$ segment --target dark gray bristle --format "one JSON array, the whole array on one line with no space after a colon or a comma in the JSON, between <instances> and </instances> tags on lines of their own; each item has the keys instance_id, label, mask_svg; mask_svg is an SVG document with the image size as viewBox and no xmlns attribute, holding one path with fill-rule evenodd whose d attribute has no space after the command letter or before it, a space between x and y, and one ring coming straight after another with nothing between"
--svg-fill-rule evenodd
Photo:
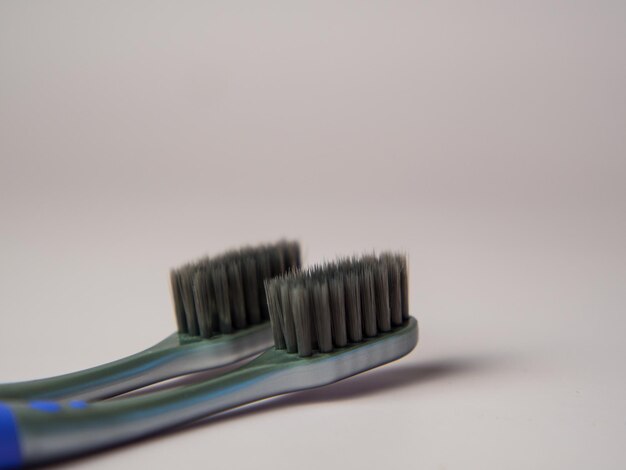
<instances>
[{"instance_id":1,"label":"dark gray bristle","mask_svg":"<svg viewBox=\"0 0 626 470\"><path fill-rule=\"evenodd\" d=\"M401 274L400 267L397 263L393 263L388 266L389 280L389 298L391 319L391 323L395 326L402 324L403 320L402 311L402 297Z\"/></svg>"},{"instance_id":2,"label":"dark gray bristle","mask_svg":"<svg viewBox=\"0 0 626 470\"><path fill-rule=\"evenodd\" d=\"M221 333L232 333L233 329L232 324L230 296L228 282L228 278L226 266L222 265L217 265L212 271L212 278L218 314L219 328Z\"/></svg>"},{"instance_id":3,"label":"dark gray bristle","mask_svg":"<svg viewBox=\"0 0 626 470\"><path fill-rule=\"evenodd\" d=\"M328 286L326 282L321 282L313 286L312 292L313 296L313 314L319 351L323 353L333 351L332 331L331 333L332 324L330 304L329 299Z\"/></svg>"},{"instance_id":4,"label":"dark gray bristle","mask_svg":"<svg viewBox=\"0 0 626 470\"><path fill-rule=\"evenodd\" d=\"M297 343L295 327L293 316L291 311L289 293L289 289L287 285L281 285L279 293L280 295L280 304L285 306L280 311L282 320L281 324L285 340L287 352L293 353L297 351Z\"/></svg>"},{"instance_id":5,"label":"dark gray bristle","mask_svg":"<svg viewBox=\"0 0 626 470\"><path fill-rule=\"evenodd\" d=\"M359 278L360 281L359 286L361 297L361 308L363 324L363 329L365 336L370 337L376 336L377 332L376 319L376 311L373 274L371 269L364 269Z\"/></svg>"},{"instance_id":6,"label":"dark gray bristle","mask_svg":"<svg viewBox=\"0 0 626 470\"><path fill-rule=\"evenodd\" d=\"M381 264L375 268L374 273L375 294L376 300L376 306L377 326L379 331L385 332L391 330L391 316L389 296L389 276L386 264Z\"/></svg>"},{"instance_id":7,"label":"dark gray bristle","mask_svg":"<svg viewBox=\"0 0 626 470\"><path fill-rule=\"evenodd\" d=\"M272 326L274 341L274 345L276 349L286 349L286 344L282 325L281 314L282 316L281 308L281 304L279 296L279 289L275 286L266 286L267 302L269 306L270 318Z\"/></svg>"},{"instance_id":8,"label":"dark gray bristle","mask_svg":"<svg viewBox=\"0 0 626 470\"><path fill-rule=\"evenodd\" d=\"M170 279L173 300L179 333L187 334L207 338L217 334L225 334L257 324L269 319L269 313L264 283L274 275L279 275L300 267L300 248L297 242L281 241L277 243L233 250L212 258L206 257L177 269L170 270Z\"/></svg>"},{"instance_id":9,"label":"dark gray bristle","mask_svg":"<svg viewBox=\"0 0 626 470\"><path fill-rule=\"evenodd\" d=\"M242 329L247 326L246 313L245 299L241 269L240 263L236 262L229 263L227 268L228 274L228 287L230 295L229 296L231 303L232 323L235 329Z\"/></svg>"},{"instance_id":10,"label":"dark gray bristle","mask_svg":"<svg viewBox=\"0 0 626 470\"><path fill-rule=\"evenodd\" d=\"M408 281L408 268L407 263L405 258L400 267L400 281L401 287L402 309L402 318L405 320L409 318L409 314Z\"/></svg>"},{"instance_id":11,"label":"dark gray bristle","mask_svg":"<svg viewBox=\"0 0 626 470\"><path fill-rule=\"evenodd\" d=\"M189 266L184 268L180 272L181 295L183 304L185 310L188 334L192 335L199 335L199 330L195 307L195 302L193 290L193 269Z\"/></svg>"},{"instance_id":12,"label":"dark gray bristle","mask_svg":"<svg viewBox=\"0 0 626 470\"><path fill-rule=\"evenodd\" d=\"M347 336L346 323L345 294L344 281L340 278L336 278L328 280L329 284L330 305L332 313L332 331L334 344L338 347L342 347L346 345L348 341Z\"/></svg>"},{"instance_id":13,"label":"dark gray bristle","mask_svg":"<svg viewBox=\"0 0 626 470\"><path fill-rule=\"evenodd\" d=\"M353 273L346 276L344 281L345 289L346 320L349 340L352 342L358 342L362 341L363 335L363 330L361 316L361 308L359 284L359 280L356 274Z\"/></svg>"},{"instance_id":14,"label":"dark gray bristle","mask_svg":"<svg viewBox=\"0 0 626 470\"><path fill-rule=\"evenodd\" d=\"M270 264L271 273L272 277L277 276L285 272L285 245L280 245L277 250L273 250L269 252Z\"/></svg>"},{"instance_id":15,"label":"dark gray bristle","mask_svg":"<svg viewBox=\"0 0 626 470\"><path fill-rule=\"evenodd\" d=\"M310 325L309 323L311 334L311 347L313 350L318 349L318 336L317 329L316 320L313 314L314 303L315 301L314 296L313 289L307 287L307 293Z\"/></svg>"},{"instance_id":16,"label":"dark gray bristle","mask_svg":"<svg viewBox=\"0 0 626 470\"><path fill-rule=\"evenodd\" d=\"M204 337L208 337L211 335L212 327L212 310L210 304L212 300L210 293L209 286L210 281L206 270L200 270L195 273L193 286L196 315L197 316L200 335Z\"/></svg>"},{"instance_id":17,"label":"dark gray bristle","mask_svg":"<svg viewBox=\"0 0 626 470\"><path fill-rule=\"evenodd\" d=\"M284 259L287 264L287 268L299 268L301 265L301 256L299 244L296 242L285 242L284 247Z\"/></svg>"},{"instance_id":18,"label":"dark gray bristle","mask_svg":"<svg viewBox=\"0 0 626 470\"><path fill-rule=\"evenodd\" d=\"M272 276L269 255L267 252L258 252L255 257L257 268L257 282L259 286L263 286L265 280L270 279ZM266 296L262 289L259 292L259 303L262 319L269 319L269 314Z\"/></svg>"},{"instance_id":19,"label":"dark gray bristle","mask_svg":"<svg viewBox=\"0 0 626 470\"><path fill-rule=\"evenodd\" d=\"M245 303L248 323L253 325L261 322L261 313L259 301L259 290L257 276L256 262L254 258L250 256L243 260L242 269L242 274L245 296Z\"/></svg>"},{"instance_id":20,"label":"dark gray bristle","mask_svg":"<svg viewBox=\"0 0 626 470\"><path fill-rule=\"evenodd\" d=\"M293 315L297 340L298 354L303 357L312 355L312 331L311 326L312 324L309 306L309 295L307 290L303 287L297 286L290 293L290 304Z\"/></svg>"},{"instance_id":21,"label":"dark gray bristle","mask_svg":"<svg viewBox=\"0 0 626 470\"><path fill-rule=\"evenodd\" d=\"M290 271L266 282L269 312L278 348L297 353L303 357L310 356L315 352L326 353L386 332L402 324L408 316L408 291L406 256L386 253L380 256L370 255L359 258L350 258L313 267L303 271Z\"/></svg>"}]
</instances>

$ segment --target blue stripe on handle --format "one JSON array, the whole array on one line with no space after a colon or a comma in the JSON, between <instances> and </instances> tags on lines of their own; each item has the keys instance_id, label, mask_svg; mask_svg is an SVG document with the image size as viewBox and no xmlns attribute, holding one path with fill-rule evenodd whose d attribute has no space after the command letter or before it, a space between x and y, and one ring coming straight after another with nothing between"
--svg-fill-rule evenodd
<instances>
[{"instance_id":1,"label":"blue stripe on handle","mask_svg":"<svg viewBox=\"0 0 626 470\"><path fill-rule=\"evenodd\" d=\"M44 412L51 413L57 412L62 410L61 404L56 402L50 401L32 401L29 403L31 408L40 411Z\"/></svg>"},{"instance_id":2,"label":"blue stripe on handle","mask_svg":"<svg viewBox=\"0 0 626 470\"><path fill-rule=\"evenodd\" d=\"M16 422L12 410L6 405L0 403L0 469L16 468L21 466L22 461Z\"/></svg>"}]
</instances>

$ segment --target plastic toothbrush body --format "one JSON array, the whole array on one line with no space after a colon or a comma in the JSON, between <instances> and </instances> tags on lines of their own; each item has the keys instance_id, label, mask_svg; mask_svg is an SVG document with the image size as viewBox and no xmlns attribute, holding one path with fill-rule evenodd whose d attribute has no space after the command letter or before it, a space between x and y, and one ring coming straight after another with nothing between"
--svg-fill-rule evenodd
<instances>
[{"instance_id":1,"label":"plastic toothbrush body","mask_svg":"<svg viewBox=\"0 0 626 470\"><path fill-rule=\"evenodd\" d=\"M95 400L111 397L168 379L191 373L229 365L262 352L273 345L272 333L268 322L230 334L216 336L209 339L184 334L174 333L154 346L141 352L113 362L92 368L55 377L11 384L0 384L0 400Z\"/></svg>"},{"instance_id":2,"label":"plastic toothbrush body","mask_svg":"<svg viewBox=\"0 0 626 470\"><path fill-rule=\"evenodd\" d=\"M4 449L0 448L0 467L6 468L45 463L78 455L148 436L235 407L273 396L329 384L395 360L409 353L417 344L418 332L416 319L410 318L404 325L382 335L328 354L317 354L305 358L272 348L241 368L220 377L198 384L136 397L126 398L76 407L67 404L49 403L46 408L41 404L20 404L6 403L0 406L0 435L5 439Z\"/></svg>"}]
</instances>

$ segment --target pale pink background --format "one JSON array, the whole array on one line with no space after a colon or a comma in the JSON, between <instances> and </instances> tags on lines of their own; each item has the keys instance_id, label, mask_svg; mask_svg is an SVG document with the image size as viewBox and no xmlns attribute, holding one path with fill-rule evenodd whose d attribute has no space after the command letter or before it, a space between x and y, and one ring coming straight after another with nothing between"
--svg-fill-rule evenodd
<instances>
[{"instance_id":1,"label":"pale pink background","mask_svg":"<svg viewBox=\"0 0 626 470\"><path fill-rule=\"evenodd\" d=\"M3 1L0 9L0 381L41 377L101 363L149 346L174 329L167 277L168 269L202 254L287 235L301 239L309 262L370 249L402 249L411 255L412 310L422 324L421 344L410 358L332 387L260 405L251 412L77 462L68 468L170 468L174 466L289 469L352 468L504 469L626 468L626 367L626 287L626 4L621 1L348 2L340 1Z\"/></svg>"}]
</instances>

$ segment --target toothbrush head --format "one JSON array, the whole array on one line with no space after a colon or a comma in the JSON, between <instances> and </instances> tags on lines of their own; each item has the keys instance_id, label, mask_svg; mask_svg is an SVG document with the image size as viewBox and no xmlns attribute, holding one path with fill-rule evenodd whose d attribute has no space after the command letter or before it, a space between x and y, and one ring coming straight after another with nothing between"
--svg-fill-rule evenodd
<instances>
[{"instance_id":1,"label":"toothbrush head","mask_svg":"<svg viewBox=\"0 0 626 470\"><path fill-rule=\"evenodd\" d=\"M303 358L318 353L328 353L385 333L405 324L409 318L408 307L408 272L406 255L391 253L383 253L378 256L369 255L358 258L347 258L331 263L326 263L301 271L292 270L265 282L269 309L276 349L283 349L290 353L296 353Z\"/></svg>"},{"instance_id":2,"label":"toothbrush head","mask_svg":"<svg viewBox=\"0 0 626 470\"><path fill-rule=\"evenodd\" d=\"M219 334L228 334L268 320L269 316L264 285L264 281L270 278L300 267L301 260L299 243L292 241L281 241L277 243L232 250L215 257L205 257L170 271L170 276L173 299L179 333L206 338Z\"/></svg>"}]
</instances>

